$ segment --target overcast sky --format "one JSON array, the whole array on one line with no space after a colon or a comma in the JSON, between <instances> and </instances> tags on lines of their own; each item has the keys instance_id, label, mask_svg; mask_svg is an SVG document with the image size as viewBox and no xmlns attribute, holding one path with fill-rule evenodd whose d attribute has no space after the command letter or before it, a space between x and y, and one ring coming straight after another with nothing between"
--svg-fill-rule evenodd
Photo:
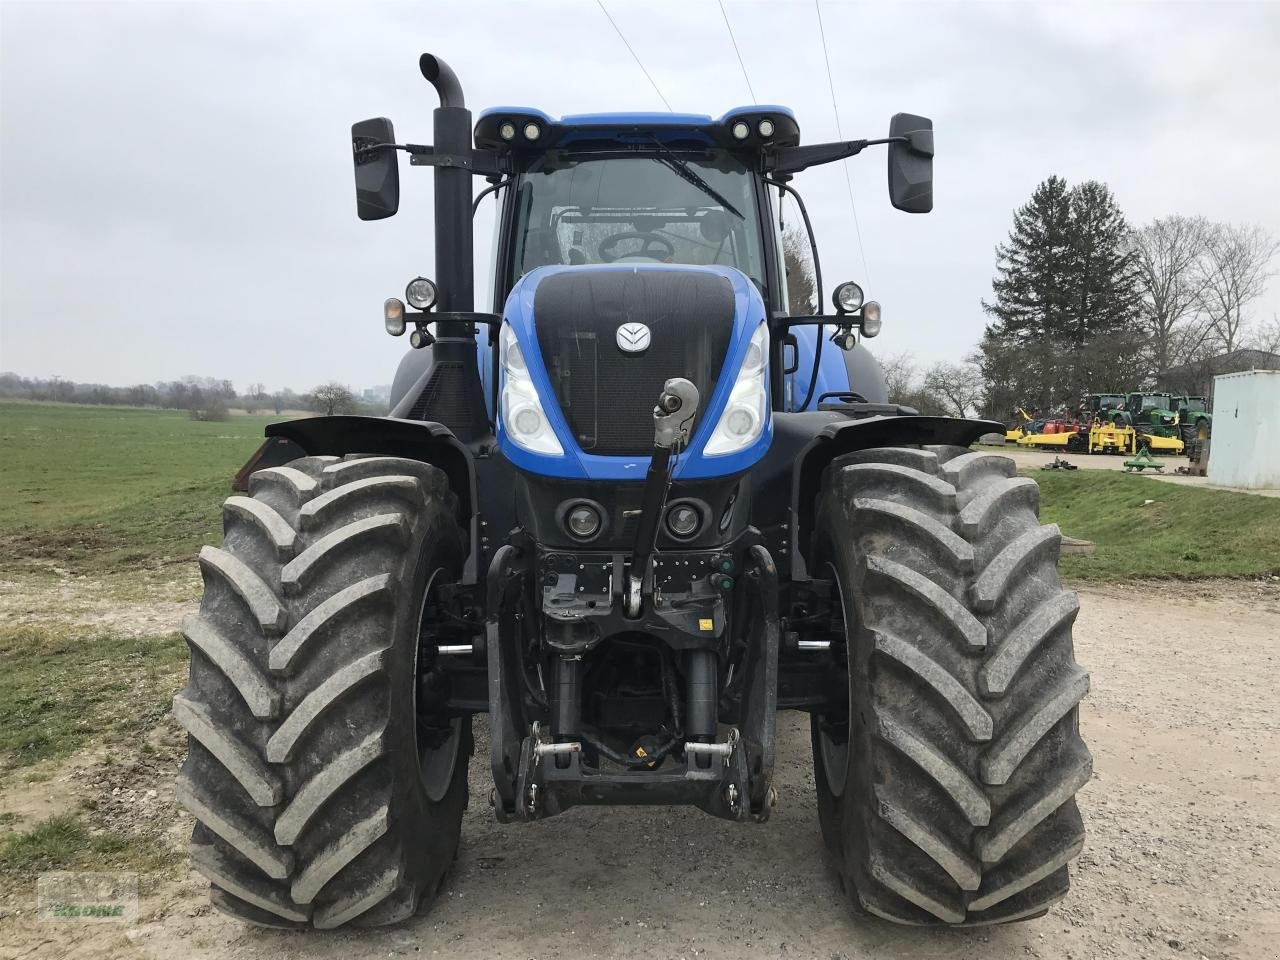
<instances>
[{"instance_id":1,"label":"overcast sky","mask_svg":"<svg viewBox=\"0 0 1280 960\"><path fill-rule=\"evenodd\" d=\"M348 139L352 120L391 116L400 139L428 143L434 93L417 71L418 54L433 51L454 65L475 114L488 105L526 104L554 114L663 107L594 0L510 3L17 3L0 1L0 231L0 371L122 384L199 374L304 389L330 378L361 386L388 382L406 344L382 333L381 302L417 274L433 272L430 173L402 164L402 212L392 220L364 224L356 220ZM889 207L882 147L849 162L868 269L863 269L843 175L837 164L800 175L829 282L855 278L885 307L881 351L912 350L920 362L963 357L981 334L996 245L1008 232L1012 212L1048 174L1108 182L1132 223L1176 212L1261 224L1280 234L1280 3L860 4L822 1L844 137L883 135L894 111L930 115L936 129L935 211L912 217ZM608 9L675 110L716 114L751 100L716 0L605 0ZM836 139L836 129L813 3L725 1L758 100L792 106L806 142ZM1279 278L1256 313L1267 318L1280 308ZM487 253L491 221L476 224L479 259Z\"/></svg>"}]
</instances>

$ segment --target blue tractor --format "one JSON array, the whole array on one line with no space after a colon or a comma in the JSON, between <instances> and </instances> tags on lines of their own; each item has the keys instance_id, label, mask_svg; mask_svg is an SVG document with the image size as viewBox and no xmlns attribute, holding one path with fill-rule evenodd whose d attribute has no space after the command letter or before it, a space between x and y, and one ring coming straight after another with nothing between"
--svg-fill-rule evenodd
<instances>
[{"instance_id":1,"label":"blue tractor","mask_svg":"<svg viewBox=\"0 0 1280 960\"><path fill-rule=\"evenodd\" d=\"M191 649L190 679L173 708L190 737L177 795L196 819L190 854L220 910L254 923L307 929L395 923L435 896L459 846L475 714L486 714L490 799L498 820L531 822L579 805L680 804L731 820L766 822L774 805L778 710L809 714L821 835L853 905L906 924L979 925L1039 916L1068 890L1068 864L1084 843L1075 793L1090 778L1091 758L1078 733L1078 705L1089 685L1071 647L1077 601L1058 578L1059 530L1038 523L1038 487L1006 458L969 448L999 423L924 416L894 403L863 341L878 334L882 313L853 282L834 288L835 314L824 313L815 246L811 278L789 260L778 225L780 201L800 171L886 145L891 203L912 214L932 209L931 121L898 113L884 138L803 146L791 111L758 105L712 116L660 113L555 117L515 106L485 111L474 125L455 74L440 58L424 54L419 68L438 93L433 145L399 143L385 118L353 125L358 216L371 221L397 213L399 152L434 172L436 270L384 304L385 329L412 342L394 380L391 417L331 416L277 423L225 508L225 543L200 552L205 597L183 629ZM492 313L474 310L472 217L484 194L498 203ZM816 285L816 303L797 315L787 289Z\"/></svg>"}]
</instances>

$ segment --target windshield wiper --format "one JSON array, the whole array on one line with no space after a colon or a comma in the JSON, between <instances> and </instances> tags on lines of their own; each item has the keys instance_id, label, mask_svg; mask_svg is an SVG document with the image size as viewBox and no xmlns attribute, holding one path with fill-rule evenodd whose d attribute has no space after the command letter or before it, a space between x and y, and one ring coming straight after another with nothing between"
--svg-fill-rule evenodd
<instances>
[{"instance_id":1,"label":"windshield wiper","mask_svg":"<svg viewBox=\"0 0 1280 960\"><path fill-rule=\"evenodd\" d=\"M663 154L659 157L654 157L655 161L662 163L683 179L703 192L740 219L745 220L745 216L727 199L722 195L684 161L679 158L655 137L651 137L652 141Z\"/></svg>"}]
</instances>

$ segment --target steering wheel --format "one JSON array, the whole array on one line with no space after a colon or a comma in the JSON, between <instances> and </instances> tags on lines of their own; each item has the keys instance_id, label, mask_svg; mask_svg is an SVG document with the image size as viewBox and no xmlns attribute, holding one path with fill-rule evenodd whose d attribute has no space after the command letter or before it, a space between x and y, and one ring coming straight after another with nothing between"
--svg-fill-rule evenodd
<instances>
[{"instance_id":1,"label":"steering wheel","mask_svg":"<svg viewBox=\"0 0 1280 960\"><path fill-rule=\"evenodd\" d=\"M613 262L621 256L641 256L650 259L662 261L674 256L674 245L664 237L654 232L624 231L606 238L599 246L598 255L603 262ZM617 245L624 240L643 240L641 248L637 252L620 255L616 251ZM649 252L652 246L661 247L661 252Z\"/></svg>"}]
</instances>

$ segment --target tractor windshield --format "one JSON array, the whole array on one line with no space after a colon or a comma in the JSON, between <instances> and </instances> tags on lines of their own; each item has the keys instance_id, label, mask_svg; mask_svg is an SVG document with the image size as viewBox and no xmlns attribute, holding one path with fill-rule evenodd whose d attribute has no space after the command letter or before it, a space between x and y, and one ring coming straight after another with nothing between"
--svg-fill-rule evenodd
<instances>
[{"instance_id":1,"label":"tractor windshield","mask_svg":"<svg viewBox=\"0 0 1280 960\"><path fill-rule=\"evenodd\" d=\"M736 266L764 292L763 248L752 173L741 161L725 152L635 154L576 154L570 151L548 151L519 176L515 205L511 282L535 267L555 264L664 263Z\"/></svg>"}]
</instances>

